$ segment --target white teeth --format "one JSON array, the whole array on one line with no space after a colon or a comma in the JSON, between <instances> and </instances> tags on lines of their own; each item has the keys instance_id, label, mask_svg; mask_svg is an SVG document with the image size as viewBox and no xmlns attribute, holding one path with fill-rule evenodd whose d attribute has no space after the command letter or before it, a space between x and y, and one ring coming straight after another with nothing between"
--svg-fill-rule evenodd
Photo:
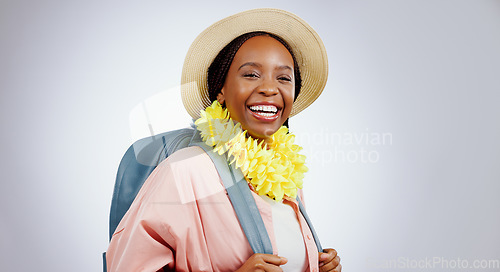
<instances>
[{"instance_id":1,"label":"white teeth","mask_svg":"<svg viewBox=\"0 0 500 272\"><path fill-rule=\"evenodd\" d=\"M261 112L258 114L264 116L269 117L274 115L276 114L272 113Z\"/></svg>"},{"instance_id":2,"label":"white teeth","mask_svg":"<svg viewBox=\"0 0 500 272\"><path fill-rule=\"evenodd\" d=\"M252 106L249 108L253 111L260 111L265 113L261 113L266 116L271 116L277 113L277 107L272 105L255 105L257 106ZM269 112L269 115L268 114Z\"/></svg>"}]
</instances>

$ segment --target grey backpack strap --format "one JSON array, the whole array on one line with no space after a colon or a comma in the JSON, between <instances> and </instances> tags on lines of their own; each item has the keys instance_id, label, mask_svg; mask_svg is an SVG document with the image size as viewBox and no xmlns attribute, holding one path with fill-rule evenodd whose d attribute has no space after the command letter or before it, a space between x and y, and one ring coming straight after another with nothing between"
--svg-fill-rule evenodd
<instances>
[{"instance_id":1,"label":"grey backpack strap","mask_svg":"<svg viewBox=\"0 0 500 272\"><path fill-rule=\"evenodd\" d=\"M298 196L296 199L298 203L300 212L301 212L309 227L309 228L311 231L317 247L318 248L318 252L323 252L323 248L322 247L318 236L315 231L311 221L310 220L306 212L305 208L299 198Z\"/></svg>"},{"instance_id":2,"label":"grey backpack strap","mask_svg":"<svg viewBox=\"0 0 500 272\"><path fill-rule=\"evenodd\" d=\"M202 142L191 143L191 145L200 146L209 156L212 160L223 182L240 224L254 253L274 254L273 253L272 245L263 221L247 182L240 170L234 168L234 165L228 165L227 158L214 152L212 148Z\"/></svg>"}]
</instances>

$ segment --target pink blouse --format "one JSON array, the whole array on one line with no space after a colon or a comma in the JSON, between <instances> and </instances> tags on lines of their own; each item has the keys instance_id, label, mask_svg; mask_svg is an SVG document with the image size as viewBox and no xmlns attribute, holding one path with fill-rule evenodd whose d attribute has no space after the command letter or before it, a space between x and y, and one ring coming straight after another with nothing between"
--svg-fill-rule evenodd
<instances>
[{"instance_id":1,"label":"pink blouse","mask_svg":"<svg viewBox=\"0 0 500 272\"><path fill-rule=\"evenodd\" d=\"M236 271L253 253L245 235L240 226L238 220L215 167L208 155L200 147L189 147L179 150L170 156L157 167L146 181L113 235L106 255L108 271L157 271L166 266L169 270L182 271ZM307 271L318 272L318 252L311 232L305 220L299 211L296 199L285 198L284 203L290 204L298 217L303 238L305 242L308 265ZM280 255L277 251L270 205L256 194L252 192L270 238L275 255Z\"/></svg>"}]
</instances>

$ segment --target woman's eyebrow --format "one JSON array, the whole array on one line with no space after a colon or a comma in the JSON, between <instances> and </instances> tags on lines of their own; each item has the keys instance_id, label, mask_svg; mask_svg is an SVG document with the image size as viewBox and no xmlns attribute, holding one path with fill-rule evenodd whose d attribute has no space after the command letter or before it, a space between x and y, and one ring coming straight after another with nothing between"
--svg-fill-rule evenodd
<instances>
[{"instance_id":1,"label":"woman's eyebrow","mask_svg":"<svg viewBox=\"0 0 500 272\"><path fill-rule=\"evenodd\" d=\"M261 64L254 62L247 62L243 64L237 69L239 70L244 67L247 66L251 66L259 68L263 67L262 66ZM275 67L275 70L288 70L293 71L293 68L287 65L280 65Z\"/></svg>"},{"instance_id":2,"label":"woman's eyebrow","mask_svg":"<svg viewBox=\"0 0 500 272\"><path fill-rule=\"evenodd\" d=\"M277 70L288 70L293 71L292 67L291 67L287 65L281 65L279 66L278 66L274 69Z\"/></svg>"},{"instance_id":3,"label":"woman's eyebrow","mask_svg":"<svg viewBox=\"0 0 500 272\"><path fill-rule=\"evenodd\" d=\"M237 69L239 70L244 67L247 66L251 66L259 68L263 66L262 65L258 63L254 62L247 62L243 64Z\"/></svg>"}]
</instances>

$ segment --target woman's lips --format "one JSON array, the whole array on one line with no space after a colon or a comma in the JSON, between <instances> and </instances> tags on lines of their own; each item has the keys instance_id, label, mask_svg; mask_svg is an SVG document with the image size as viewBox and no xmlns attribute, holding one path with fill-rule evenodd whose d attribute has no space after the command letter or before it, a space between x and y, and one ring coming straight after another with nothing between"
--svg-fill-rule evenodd
<instances>
[{"instance_id":1,"label":"woman's lips","mask_svg":"<svg viewBox=\"0 0 500 272\"><path fill-rule=\"evenodd\" d=\"M280 109L274 105L251 105L253 106L248 106L247 108L250 112L252 116L261 121L267 122L271 122L279 118L280 113L282 109Z\"/></svg>"}]
</instances>

